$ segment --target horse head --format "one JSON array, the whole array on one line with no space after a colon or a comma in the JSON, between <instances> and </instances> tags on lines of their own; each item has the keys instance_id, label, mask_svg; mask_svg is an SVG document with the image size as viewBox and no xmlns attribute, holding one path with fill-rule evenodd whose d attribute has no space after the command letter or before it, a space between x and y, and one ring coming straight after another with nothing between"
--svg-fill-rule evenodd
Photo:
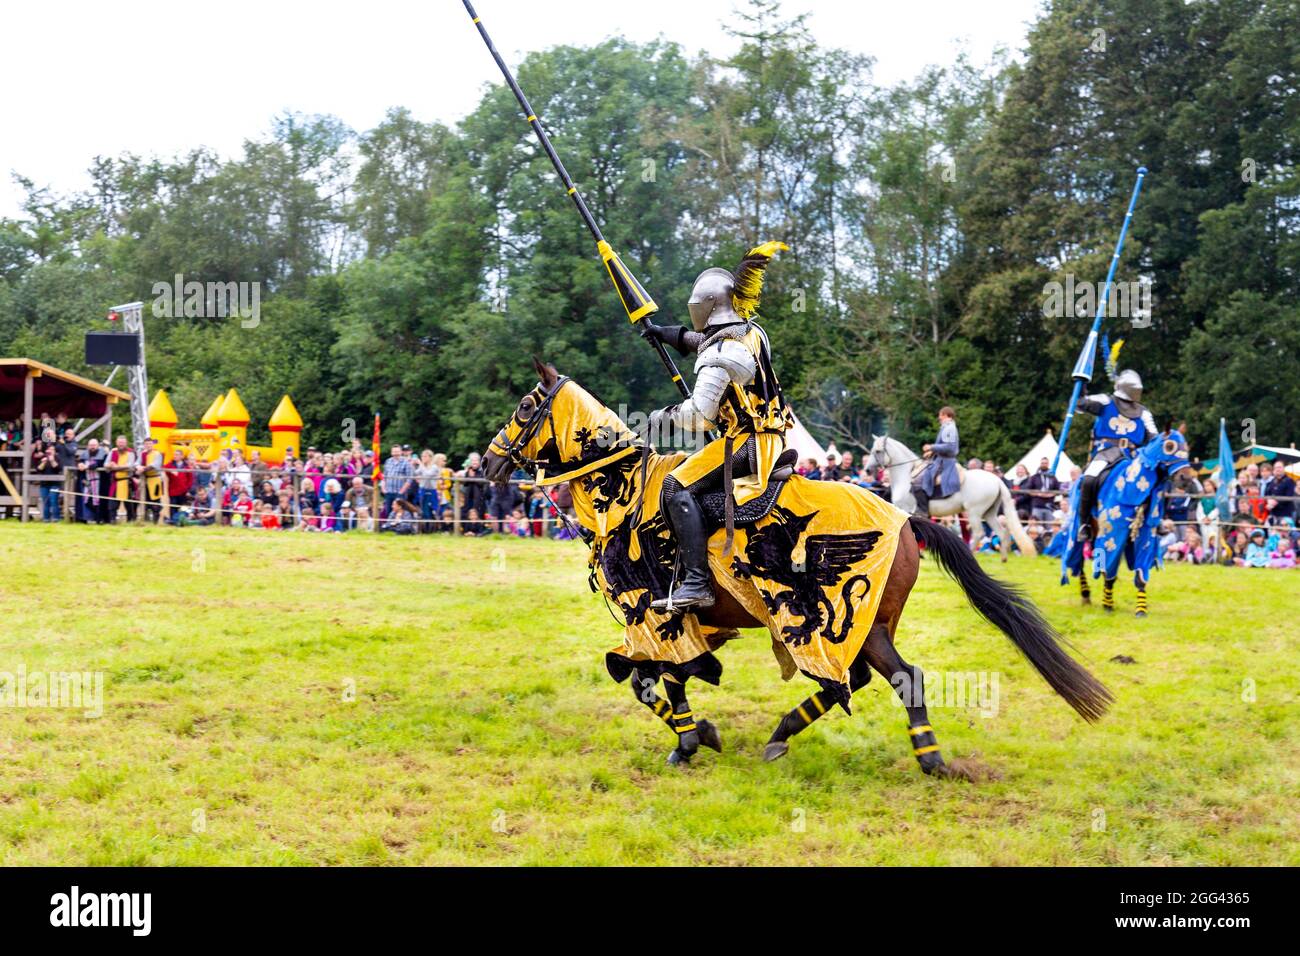
<instances>
[{"instance_id":1,"label":"horse head","mask_svg":"<svg viewBox=\"0 0 1300 956\"><path fill-rule=\"evenodd\" d=\"M539 376L539 383L520 399L511 417L494 438L482 457L485 477L494 482L506 482L515 467L521 467L537 478L539 484L559 483L580 476L636 451L643 443L613 411L571 379L559 374L554 366L534 359L534 367Z\"/></svg>"},{"instance_id":2,"label":"horse head","mask_svg":"<svg viewBox=\"0 0 1300 956\"><path fill-rule=\"evenodd\" d=\"M1173 430L1166 435L1156 435L1139 450L1137 458L1143 462L1144 467L1154 473L1160 483L1172 479L1178 484L1189 484L1193 474L1190 464L1187 444L1183 435L1177 430Z\"/></svg>"}]
</instances>

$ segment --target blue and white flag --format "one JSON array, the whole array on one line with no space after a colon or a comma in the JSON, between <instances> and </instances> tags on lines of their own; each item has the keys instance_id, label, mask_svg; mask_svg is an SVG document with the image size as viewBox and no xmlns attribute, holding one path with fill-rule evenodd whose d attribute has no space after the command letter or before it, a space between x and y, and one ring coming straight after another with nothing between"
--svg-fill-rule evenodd
<instances>
[{"instance_id":1,"label":"blue and white flag","mask_svg":"<svg viewBox=\"0 0 1300 956\"><path fill-rule=\"evenodd\" d=\"M1221 423L1219 441L1219 481L1216 494L1216 502L1220 521L1226 522L1231 519L1231 486L1235 480L1234 461L1232 450L1227 437L1225 420L1221 418Z\"/></svg>"}]
</instances>

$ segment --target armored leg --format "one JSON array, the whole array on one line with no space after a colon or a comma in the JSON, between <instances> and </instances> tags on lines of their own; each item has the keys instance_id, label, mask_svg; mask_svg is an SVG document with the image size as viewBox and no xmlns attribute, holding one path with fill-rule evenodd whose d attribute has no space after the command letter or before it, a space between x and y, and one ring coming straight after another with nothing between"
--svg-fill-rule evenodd
<instances>
[{"instance_id":1,"label":"armored leg","mask_svg":"<svg viewBox=\"0 0 1300 956\"><path fill-rule=\"evenodd\" d=\"M1079 540L1087 541L1092 540L1093 535L1092 520L1092 511L1096 504L1100 479L1100 475L1085 475L1082 480L1078 509L1079 513Z\"/></svg>"},{"instance_id":2,"label":"armored leg","mask_svg":"<svg viewBox=\"0 0 1300 956\"><path fill-rule=\"evenodd\" d=\"M710 607L715 603L708 571L708 541L701 509L693 494L673 481L672 486L665 489L664 514L676 540L682 570L680 579L667 598L654 601L651 606L658 611L696 611Z\"/></svg>"},{"instance_id":3,"label":"armored leg","mask_svg":"<svg viewBox=\"0 0 1300 956\"><path fill-rule=\"evenodd\" d=\"M928 492L922 485L915 484L910 488L916 502L914 514L924 517L929 517L929 502L930 496Z\"/></svg>"}]
</instances>

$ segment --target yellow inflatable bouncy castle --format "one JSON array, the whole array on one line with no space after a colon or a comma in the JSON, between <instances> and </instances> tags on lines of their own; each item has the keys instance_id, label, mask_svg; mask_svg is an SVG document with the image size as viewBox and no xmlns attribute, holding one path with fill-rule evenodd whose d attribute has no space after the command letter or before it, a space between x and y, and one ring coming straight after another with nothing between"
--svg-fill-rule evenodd
<instances>
[{"instance_id":1,"label":"yellow inflatable bouncy castle","mask_svg":"<svg viewBox=\"0 0 1300 956\"><path fill-rule=\"evenodd\" d=\"M248 460L256 451L264 462L274 465L282 464L287 453L298 457L300 453L299 439L303 424L297 409L287 394L282 397L268 424L272 442L270 446L251 446L247 444L248 412L235 389L231 388L229 392L215 399L203 416L198 429L177 429L177 415L165 390L159 390L151 401L148 411L151 437L155 440L167 461L172 459L173 449L180 448L186 454L193 453L199 460L214 461L224 449L238 450Z\"/></svg>"}]
</instances>

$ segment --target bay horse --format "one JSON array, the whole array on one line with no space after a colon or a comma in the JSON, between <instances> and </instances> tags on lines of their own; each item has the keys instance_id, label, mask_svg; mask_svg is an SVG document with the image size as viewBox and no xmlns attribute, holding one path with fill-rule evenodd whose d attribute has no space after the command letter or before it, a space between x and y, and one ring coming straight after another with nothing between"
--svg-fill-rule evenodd
<instances>
[{"instance_id":1,"label":"bay horse","mask_svg":"<svg viewBox=\"0 0 1300 956\"><path fill-rule=\"evenodd\" d=\"M744 628L767 628L785 679L800 671L821 686L780 720L763 750L764 760L775 760L788 752L789 740L837 704L848 714L851 694L869 682L873 669L891 683L907 711L909 740L921 770L928 775L968 776L945 763L927 712L922 670L904 660L895 646L896 628L918 573L922 546L962 588L972 608L1006 635L1044 679L1085 721L1099 720L1112 699L1109 691L1062 648L1061 638L1025 594L987 575L958 535L926 519L910 517L868 491L845 483L812 481L797 475L775 481L760 501L735 508L731 536L719 526L710 538L710 563L717 603L699 614L656 612L650 604L671 589L675 549L657 503L662 480L684 455L656 453L597 398L551 366L533 360L540 382L521 399L482 457L486 478L503 483L517 467L532 475L539 485L569 481L576 517L591 545L591 583L622 609L626 622L623 643L605 656L607 668L616 682L631 679L632 692L678 735L669 763L687 763L702 745L721 751L721 739L711 722L696 719L685 694L691 676L718 684L722 668L712 652ZM760 516L745 513L753 503L766 510ZM667 700L654 692L661 678Z\"/></svg>"}]
</instances>

